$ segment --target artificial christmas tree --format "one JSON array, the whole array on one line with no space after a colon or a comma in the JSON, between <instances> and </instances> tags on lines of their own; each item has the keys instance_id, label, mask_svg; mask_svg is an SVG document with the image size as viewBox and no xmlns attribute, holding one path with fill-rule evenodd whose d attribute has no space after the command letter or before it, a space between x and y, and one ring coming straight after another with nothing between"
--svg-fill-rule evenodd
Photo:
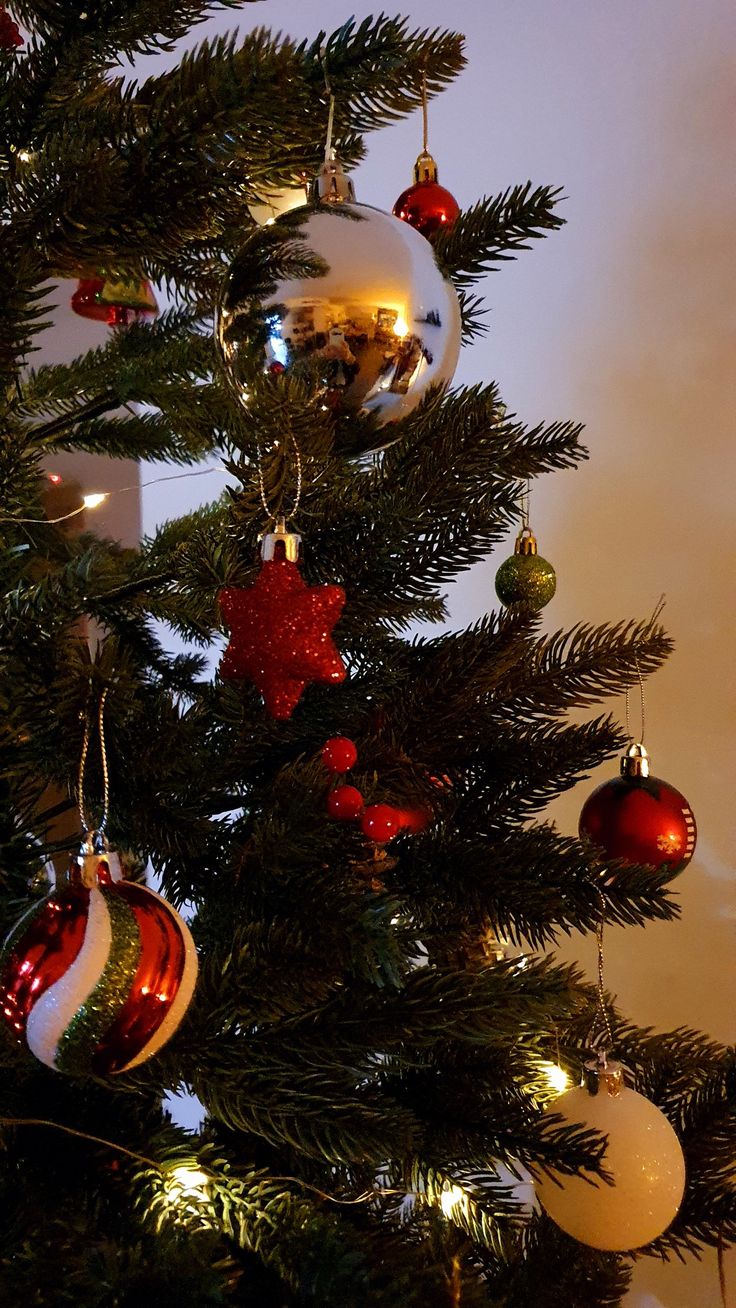
<instances>
[{"instance_id":1,"label":"artificial christmas tree","mask_svg":"<svg viewBox=\"0 0 736 1308\"><path fill-rule=\"evenodd\" d=\"M284 363L262 311L280 284L317 284L326 273L297 210L256 232L248 206L321 168L329 88L335 99L335 147L346 166L360 159L363 134L414 108L462 69L461 39L379 18L300 46L264 33L202 46L173 71L128 89L107 74L121 56L166 46L206 12L204 4L90 4L74 15L62 0L18 1L13 14L29 33L23 48L1 54L3 189L0 333L5 429L0 455L2 569L0 911L9 930L28 906L46 859L63 864L72 845L56 824L75 804L85 708L105 695L111 787L110 837L134 869L149 858L170 903L189 912L201 970L189 1013L155 1058L117 1076L59 1076L7 1038L0 1045L3 1233L0 1302L90 1305L466 1305L615 1305L626 1291L632 1259L574 1241L528 1204L514 1177L550 1169L564 1178L605 1168L605 1138L547 1113L563 1072L575 1080L587 1056L596 995L577 972L540 954L562 932L673 916L672 869L600 862L599 852L535 820L551 798L628 742L609 716L576 726L567 715L656 670L670 647L656 622L544 635L531 604L488 614L461 634L407 640L407 626L443 617L440 586L503 539L530 477L573 466L582 456L577 426L561 421L528 429L503 407L494 385L447 393L430 385L405 406L396 340L416 335L396 305L373 300L369 319L306 332L331 367L331 387L361 398L348 412L324 393L323 366L309 367L303 335ZM348 676L334 685L305 680L288 716L274 720L246 677L208 679L200 654L168 655L154 624L163 621L203 650L222 632L222 596L251 590L259 574L259 538L296 507L309 541L299 568L308 594L340 586L347 596L333 635ZM674 1221L651 1248L659 1255L723 1243L736 1233L731 1173L736 1136L733 1056L690 1031L654 1036L613 1015L611 1040L629 1085L671 1121L684 1149L688 1186ZM240 482L235 493L161 530L136 553L88 536L66 536L44 519L42 470L59 448L186 462L217 451ZM31 367L44 283L87 267L170 287L175 307L152 324L134 323L68 367ZM559 225L553 190L525 185L478 203L426 247L445 310L457 290L466 338L483 327L471 288L485 270ZM329 817L322 748L340 735L357 746L349 781L372 815L384 808L400 816L377 831ZM212 315L232 265L248 312L220 345L237 351L240 393L233 394L212 340ZM381 378L384 337L390 341L393 406L362 404L355 342ZM181 1086L197 1093L208 1116L198 1134L173 1127L161 1101ZM100 801L108 784L98 761L88 760L89 802ZM424 316L411 378L416 371L441 323ZM361 230L348 205L329 225Z\"/></svg>"}]
</instances>

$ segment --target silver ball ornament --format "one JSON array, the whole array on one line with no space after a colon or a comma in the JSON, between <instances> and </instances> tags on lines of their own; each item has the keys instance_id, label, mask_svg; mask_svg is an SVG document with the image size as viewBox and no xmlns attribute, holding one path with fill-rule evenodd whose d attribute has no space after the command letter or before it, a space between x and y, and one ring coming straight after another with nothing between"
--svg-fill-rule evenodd
<instances>
[{"instance_id":1,"label":"silver ball ornament","mask_svg":"<svg viewBox=\"0 0 736 1308\"><path fill-rule=\"evenodd\" d=\"M408 224L372 206L350 202L304 206L290 215L290 221L304 213L294 234L323 267L317 275L282 279L260 298L249 276L249 246L237 256L226 277L217 315L216 336L228 380L244 403L255 372L308 378L320 402L337 415L373 414L379 427L408 416L432 385L447 385L453 376L460 350L461 322L457 293L437 266L431 244Z\"/></svg>"}]
</instances>

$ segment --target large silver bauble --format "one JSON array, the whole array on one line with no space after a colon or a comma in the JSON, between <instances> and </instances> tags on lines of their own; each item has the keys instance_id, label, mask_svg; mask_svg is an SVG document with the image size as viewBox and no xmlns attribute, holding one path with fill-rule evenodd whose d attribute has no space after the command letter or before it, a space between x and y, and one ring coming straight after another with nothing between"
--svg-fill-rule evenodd
<instances>
[{"instance_id":1,"label":"large silver bauble","mask_svg":"<svg viewBox=\"0 0 736 1308\"><path fill-rule=\"evenodd\" d=\"M338 415L360 412L374 415L379 426L404 418L417 405L430 386L450 383L458 360L461 330L460 309L454 288L438 269L431 244L408 224L371 206L354 203L306 207L297 233L307 249L326 265L321 276L283 280L262 300L256 301L236 257L227 277L218 312L217 338L228 377L239 396L247 403L248 382L255 370L300 376L308 372L323 403Z\"/></svg>"}]
</instances>

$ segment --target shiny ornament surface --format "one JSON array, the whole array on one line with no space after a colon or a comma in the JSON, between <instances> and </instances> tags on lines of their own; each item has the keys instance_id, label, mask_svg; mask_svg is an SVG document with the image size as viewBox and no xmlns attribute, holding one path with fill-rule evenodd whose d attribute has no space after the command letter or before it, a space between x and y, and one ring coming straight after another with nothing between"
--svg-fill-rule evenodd
<instances>
[{"instance_id":1,"label":"shiny ornament surface","mask_svg":"<svg viewBox=\"0 0 736 1308\"><path fill-rule=\"evenodd\" d=\"M401 810L386 804L377 804L366 807L361 820L361 828L365 837L377 844L382 844L386 843L398 835L402 827Z\"/></svg>"},{"instance_id":2,"label":"shiny ornament surface","mask_svg":"<svg viewBox=\"0 0 736 1308\"><path fill-rule=\"evenodd\" d=\"M460 213L460 207L451 193L437 182L428 181L415 183L402 192L397 200L393 210L394 215L411 226L429 240L440 231L450 229Z\"/></svg>"},{"instance_id":3,"label":"shiny ornament surface","mask_svg":"<svg viewBox=\"0 0 736 1308\"><path fill-rule=\"evenodd\" d=\"M264 192L259 201L254 201L248 205L249 211L255 222L262 226L273 223L282 215L305 204L306 196L306 185L291 187Z\"/></svg>"},{"instance_id":4,"label":"shiny ornament surface","mask_svg":"<svg viewBox=\"0 0 736 1308\"><path fill-rule=\"evenodd\" d=\"M361 792L355 787L348 785L341 785L330 792L327 798L327 811L330 817L336 820L347 821L354 821L358 819L363 811L364 801Z\"/></svg>"},{"instance_id":5,"label":"shiny ornament surface","mask_svg":"<svg viewBox=\"0 0 736 1308\"><path fill-rule=\"evenodd\" d=\"M267 712L276 719L289 719L307 683L337 684L345 679L346 670L331 634L345 603L345 593L341 587L328 585L308 587L295 561L274 558L264 561L255 584L246 588L224 588L219 597L223 616L231 631L230 642L220 662L220 676L226 680L249 680L263 696Z\"/></svg>"},{"instance_id":6,"label":"shiny ornament surface","mask_svg":"<svg viewBox=\"0 0 736 1308\"><path fill-rule=\"evenodd\" d=\"M5 941L0 958L0 998L4 1020L19 1040L25 1039L33 1055L53 1069L73 1074L115 1074L142 1063L156 1053L175 1032L191 1000L197 975L197 954L187 925L167 901L147 887L122 880L116 854L82 855L74 861L68 878L24 915Z\"/></svg>"},{"instance_id":7,"label":"shiny ornament surface","mask_svg":"<svg viewBox=\"0 0 736 1308\"><path fill-rule=\"evenodd\" d=\"M456 292L437 267L431 247L413 228L393 216L358 203L324 204L306 207L298 233L306 248L325 265L320 276L284 279L262 300L255 296L251 282L254 249L248 242L229 270L218 312L216 334L226 373L237 394L246 404L249 382L256 372L271 373L277 385L279 375L307 377L317 398L336 414L360 412L374 414L380 426L408 415L433 383L446 385L453 376L460 349L460 313Z\"/></svg>"},{"instance_id":8,"label":"shiny ornament surface","mask_svg":"<svg viewBox=\"0 0 736 1308\"><path fill-rule=\"evenodd\" d=\"M322 763L328 771L339 774L349 771L357 763L358 754L357 749L353 741L346 737L335 737L328 740L322 748Z\"/></svg>"},{"instance_id":9,"label":"shiny ornament surface","mask_svg":"<svg viewBox=\"0 0 736 1308\"><path fill-rule=\"evenodd\" d=\"M586 837L609 858L681 872L690 862L696 845L697 831L694 815L685 797L672 786L655 776L619 776L603 783L587 799L581 812L579 826L580 835Z\"/></svg>"},{"instance_id":10,"label":"shiny ornament surface","mask_svg":"<svg viewBox=\"0 0 736 1308\"><path fill-rule=\"evenodd\" d=\"M679 1140L665 1115L644 1096L624 1086L617 1094L609 1094L603 1085L594 1096L581 1086L567 1091L554 1100L544 1115L559 1114L566 1123L594 1129L608 1137L602 1167L614 1178L611 1186L591 1172L570 1177L555 1173L555 1178L540 1176L535 1189L540 1202L553 1221L577 1241L601 1250L622 1251L637 1249L658 1238L669 1226L680 1208L685 1182L685 1163Z\"/></svg>"}]
</instances>

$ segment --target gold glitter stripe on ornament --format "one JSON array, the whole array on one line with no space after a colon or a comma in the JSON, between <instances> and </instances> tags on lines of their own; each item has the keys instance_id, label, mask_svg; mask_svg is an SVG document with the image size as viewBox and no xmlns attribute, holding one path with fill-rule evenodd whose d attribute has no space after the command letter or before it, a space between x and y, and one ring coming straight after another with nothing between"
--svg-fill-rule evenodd
<instances>
[{"instance_id":1,"label":"gold glitter stripe on ornament","mask_svg":"<svg viewBox=\"0 0 736 1308\"><path fill-rule=\"evenodd\" d=\"M97 1045L125 1003L138 966L141 950L140 934L135 915L122 898L108 887L100 887L110 917L112 940L109 956L97 983L60 1038L55 1063L58 1071L79 1075L90 1072L93 1055Z\"/></svg>"}]
</instances>

